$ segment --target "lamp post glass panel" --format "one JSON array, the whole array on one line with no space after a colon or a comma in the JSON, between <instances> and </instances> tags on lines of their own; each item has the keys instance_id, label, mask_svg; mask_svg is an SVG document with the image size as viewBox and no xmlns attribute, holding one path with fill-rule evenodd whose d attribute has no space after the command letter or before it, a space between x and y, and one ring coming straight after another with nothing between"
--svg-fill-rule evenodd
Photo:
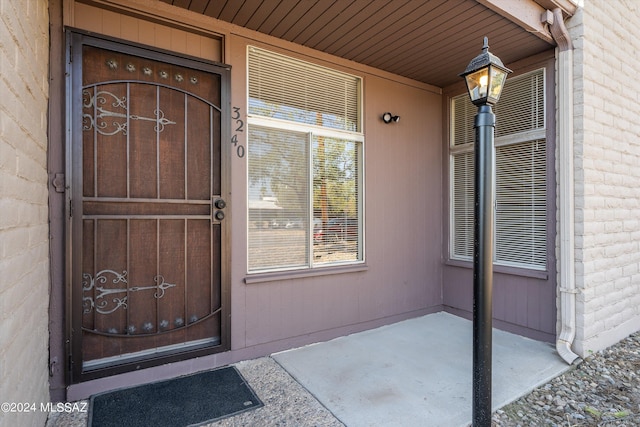
<instances>
[{"instance_id":1,"label":"lamp post glass panel","mask_svg":"<svg viewBox=\"0 0 640 427\"><path fill-rule=\"evenodd\" d=\"M498 68L489 66L469 75L466 76L466 80L470 96L472 100L476 100L482 103L487 103L491 105L495 105L499 99L506 77L506 72Z\"/></svg>"},{"instance_id":2,"label":"lamp post glass panel","mask_svg":"<svg viewBox=\"0 0 640 427\"><path fill-rule=\"evenodd\" d=\"M482 53L473 59L469 64L464 72L460 76L465 78L470 98L473 103L478 106L485 105L495 105L498 101L507 76L511 71L503 65L502 61L496 56L489 52L488 40L485 36Z\"/></svg>"},{"instance_id":3,"label":"lamp post glass panel","mask_svg":"<svg viewBox=\"0 0 640 427\"><path fill-rule=\"evenodd\" d=\"M475 173L474 180L475 195L474 200L474 229L473 310L473 406L472 415L474 427L491 427L492 307L493 257L493 239L494 173L493 168L495 152L494 141L495 116L490 107L498 102L507 76L512 71L505 67L499 58L488 52L488 40L485 36L482 53L472 60L460 76L465 78L470 99L479 108L474 123L476 134L474 150Z\"/></svg>"}]
</instances>

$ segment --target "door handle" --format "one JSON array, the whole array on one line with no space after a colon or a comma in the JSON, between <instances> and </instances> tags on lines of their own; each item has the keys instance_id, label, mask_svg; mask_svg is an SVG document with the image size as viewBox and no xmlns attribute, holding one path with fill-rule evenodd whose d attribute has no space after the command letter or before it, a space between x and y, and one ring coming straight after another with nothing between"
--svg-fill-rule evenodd
<instances>
[{"instance_id":1,"label":"door handle","mask_svg":"<svg viewBox=\"0 0 640 427\"><path fill-rule=\"evenodd\" d=\"M214 205L216 209L224 209L226 206L226 202L222 199L217 199L216 201L215 199Z\"/></svg>"},{"instance_id":2,"label":"door handle","mask_svg":"<svg viewBox=\"0 0 640 427\"><path fill-rule=\"evenodd\" d=\"M226 202L218 196L213 196L212 199L213 203L212 204L212 210L214 211L212 221L222 221L225 217L225 213L221 210L226 207Z\"/></svg>"}]
</instances>

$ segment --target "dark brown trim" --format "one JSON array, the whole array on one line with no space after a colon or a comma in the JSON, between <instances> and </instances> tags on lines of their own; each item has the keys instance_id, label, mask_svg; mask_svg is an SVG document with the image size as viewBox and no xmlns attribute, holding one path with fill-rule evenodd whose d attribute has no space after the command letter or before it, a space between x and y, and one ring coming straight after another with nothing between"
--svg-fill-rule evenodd
<instances>
[{"instance_id":1,"label":"dark brown trim","mask_svg":"<svg viewBox=\"0 0 640 427\"><path fill-rule=\"evenodd\" d=\"M224 64L216 64L221 67L226 67L221 84L221 182L221 198L226 201L227 206L225 219L221 223L221 281L222 285L221 294L221 299L223 310L221 316L221 341L220 345L222 350L231 350L231 277L232 261L231 257L232 245L231 233L232 227L231 188L231 167L233 156L232 146L230 142L232 133L231 122L232 99L231 90L231 66ZM222 46L224 59L224 40Z\"/></svg>"},{"instance_id":2,"label":"dark brown trim","mask_svg":"<svg viewBox=\"0 0 640 427\"><path fill-rule=\"evenodd\" d=\"M65 174L65 119L64 110L65 66L65 47L63 27L63 0L49 0L49 35L50 39L49 60L49 89L47 169L49 176L50 267L49 324L49 387L51 400L55 402L66 400L66 382L65 376L67 365L66 352L65 302L65 193L58 192L53 184L56 174Z\"/></svg>"},{"instance_id":3,"label":"dark brown trim","mask_svg":"<svg viewBox=\"0 0 640 427\"><path fill-rule=\"evenodd\" d=\"M107 49L112 49L117 46L120 52L135 55L144 58L167 62L174 62L180 59L180 64L206 71L216 72L217 69L231 70L231 65L205 59L156 47L134 42L124 39L104 35L80 29L66 26L63 30L67 33L72 34L85 38L86 44Z\"/></svg>"},{"instance_id":4,"label":"dark brown trim","mask_svg":"<svg viewBox=\"0 0 640 427\"><path fill-rule=\"evenodd\" d=\"M68 341L72 347L69 356L69 382L78 382L82 376L82 366L81 359L74 360L74 355L82 355L82 335L81 324L74 320L82 318L82 294L73 292L72 287L73 277L82 277L82 265L81 252L75 248L82 248L82 234L74 233L74 229L82 230L82 198L73 193L82 192L82 176L78 174L73 175L74 168L73 163L75 159L82 159L81 144L73 144L74 135L82 135L82 121L73 121L73 111L82 111L81 97L73 98L72 93L81 93L82 50L81 43L73 41L77 36L67 31L68 68L68 86L66 91L67 107L67 121L70 127L70 133L67 137L66 147L67 157L67 178L70 183L67 187L67 196L69 201L67 211L67 238L69 243L66 252L68 263L66 282L68 307L67 314L67 320L69 328ZM75 210L76 216L71 215Z\"/></svg>"}]
</instances>

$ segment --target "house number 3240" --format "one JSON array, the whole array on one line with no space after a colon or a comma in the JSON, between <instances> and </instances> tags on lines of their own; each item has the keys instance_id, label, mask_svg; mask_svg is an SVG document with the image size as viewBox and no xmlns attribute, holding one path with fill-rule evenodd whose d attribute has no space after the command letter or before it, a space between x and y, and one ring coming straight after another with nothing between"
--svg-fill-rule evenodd
<instances>
[{"instance_id":1,"label":"house number 3240","mask_svg":"<svg viewBox=\"0 0 640 427\"><path fill-rule=\"evenodd\" d=\"M233 127L235 132L231 138L231 142L236 148L236 153L238 157L242 158L245 154L245 150L244 146L238 143L238 132L244 132L244 122L241 118L240 107L233 107L232 119L234 123Z\"/></svg>"}]
</instances>

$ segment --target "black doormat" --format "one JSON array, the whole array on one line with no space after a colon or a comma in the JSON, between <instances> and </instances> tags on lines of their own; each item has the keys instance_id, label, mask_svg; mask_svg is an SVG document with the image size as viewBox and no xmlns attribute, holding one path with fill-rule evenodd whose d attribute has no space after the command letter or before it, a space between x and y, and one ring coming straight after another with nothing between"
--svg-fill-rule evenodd
<instances>
[{"instance_id":1,"label":"black doormat","mask_svg":"<svg viewBox=\"0 0 640 427\"><path fill-rule=\"evenodd\" d=\"M256 396L235 367L226 367L219 369L135 387L95 395L90 398L89 419L88 427L182 427L207 423L245 411L263 406L262 402Z\"/></svg>"}]
</instances>

